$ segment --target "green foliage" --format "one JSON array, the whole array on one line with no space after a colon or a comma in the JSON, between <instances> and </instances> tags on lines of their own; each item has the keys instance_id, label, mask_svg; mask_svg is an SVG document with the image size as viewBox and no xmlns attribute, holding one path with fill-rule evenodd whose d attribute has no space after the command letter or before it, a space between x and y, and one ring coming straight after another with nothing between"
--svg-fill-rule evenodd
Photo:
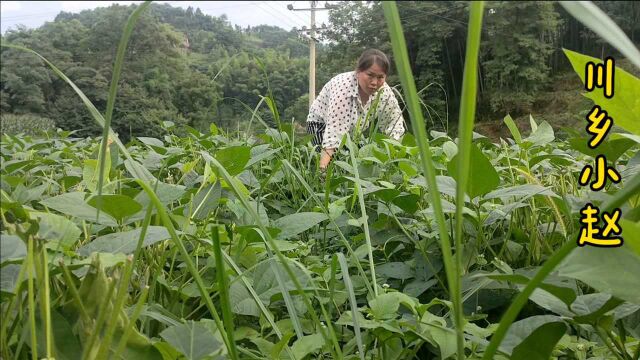
<instances>
[{"instance_id":1,"label":"green foliage","mask_svg":"<svg viewBox=\"0 0 640 360\"><path fill-rule=\"evenodd\" d=\"M79 300L94 321L100 316L98 293L116 305L116 295L108 297L108 285L97 278L90 256L98 253L107 274L118 280L126 254L139 254L126 293L125 310L142 298L145 283L154 288L141 306L140 320L132 329L135 342L125 346L125 353L152 354L147 339L153 339L156 351L197 357L225 350L224 341L200 303L210 298L215 308L221 308L210 226L217 225L229 284L230 307L236 329L234 338L242 359L246 351L270 358L275 353L329 357L331 342L322 336L301 296L313 292L312 307L325 306L346 356L376 357L378 352L395 353L399 359L456 355L455 330L446 314L452 310L448 295L432 201L423 195L431 191L421 178L416 145L407 141L405 145L380 137L353 153L360 177L358 189L353 166L335 167L326 186L306 164L315 160L306 143L289 149L300 179L282 165L281 136L264 137L263 142L214 134L169 135L163 139L142 138L126 148L135 159L157 159L151 174L162 181L157 184L158 201L168 212L149 211L149 195L133 180L120 156L113 158L108 181L120 184L102 202L116 206L103 208L96 220L97 200L81 179L86 160L94 159L98 139L72 139L62 133L55 138L4 137L2 141L2 307L15 310L29 287L20 272L29 250L24 239L22 216L38 219L39 229L32 235L46 246L50 255L54 350L58 355L89 346L75 319L83 316L71 289L76 286ZM499 188L465 201L463 236L465 248L462 288L466 318L464 348L468 358L478 358L483 351L475 342L487 340L496 327L486 322L499 316L505 305L497 302L499 291L505 302L524 287L534 271L554 249L576 236L577 211L590 194L574 180L591 157L573 149L567 141L544 136L524 147L513 142L500 146L479 140L474 144L489 163L482 162L483 174L494 170L499 176ZM569 334L580 344L591 338L586 354L610 354L592 326L605 326L608 318L629 321L637 309L637 289L627 283L640 262L636 253L623 248L573 253L558 275L547 279L529 300L530 311L540 316L544 310L563 317L547 323L514 325L505 343L516 357L537 352L541 358L571 346ZM446 165L452 161L443 148L455 139L442 135L430 142L445 218L450 222L454 216L455 185L448 185ZM263 231L247 215L254 205L274 240L273 244L286 256L302 292L278 260L269 257ZM379 296L367 289L365 278L371 280L367 261L362 208L355 206L361 195L365 205ZM626 184L637 168L637 146L628 149L618 158ZM237 175L222 180L203 159L204 152L225 162ZM30 330L10 314L0 329L6 334ZM312 197L328 188L328 215L319 210L320 205ZM632 325L626 326L624 346L633 350L636 339ZM4 336L6 356L19 350L15 337ZM186 263L187 258L201 276L205 299ZM396 206L396 198L411 196L415 209ZM518 164L540 183L512 174ZM171 232L183 241L188 258L175 255L180 249ZM332 253L346 251L347 255L332 269ZM621 223L625 240L634 238L633 227ZM249 151L251 157L241 156L236 164L228 153ZM634 201L621 204L623 214L633 214ZM70 269L70 281L63 278L60 257ZM293 315L299 318L302 336L294 335ZM247 196L250 208L237 205L239 195ZM125 329L118 324L113 332L116 343ZM37 332L38 349L45 349L44 334ZM291 313L284 301L283 290L291 295ZM341 150L336 161L348 160L350 156ZM119 324L128 324L133 314L129 311ZM59 324L57 312L70 324ZM615 327L612 336L623 341ZM567 234L561 233L561 221L567 228ZM360 336L353 335L356 322ZM81 284L98 281L94 287ZM553 206L563 209L558 216ZM22 351L31 351L27 342Z\"/></svg>"},{"instance_id":2,"label":"green foliage","mask_svg":"<svg viewBox=\"0 0 640 360\"><path fill-rule=\"evenodd\" d=\"M640 270L640 257L630 251L629 246L624 246L616 249L608 249L608 253L604 257L601 249L588 247L581 251L575 251L570 254L558 270L561 275L579 279L595 289L612 295L635 304L640 304L640 290L636 287L629 287L624 285L625 281L625 274L633 274ZM594 259L598 259L596 264Z\"/></svg>"},{"instance_id":3,"label":"green foliage","mask_svg":"<svg viewBox=\"0 0 640 360\"><path fill-rule=\"evenodd\" d=\"M214 334L219 332L213 321L202 320L197 322L191 320L185 324L169 327L160 334L166 341L189 360L198 360L205 359L214 354L219 356L224 353L222 343L218 340Z\"/></svg>"},{"instance_id":4,"label":"green foliage","mask_svg":"<svg viewBox=\"0 0 640 360\"><path fill-rule=\"evenodd\" d=\"M46 132L51 132L57 129L53 120L32 114L22 114L20 115L3 113L0 117L0 133L3 134L17 135L18 134L39 136Z\"/></svg>"},{"instance_id":5,"label":"green foliage","mask_svg":"<svg viewBox=\"0 0 640 360\"><path fill-rule=\"evenodd\" d=\"M512 355L510 359L533 359L542 360L549 359L553 350L555 345L566 332L566 326L559 317L547 315L540 315L526 318L511 325L509 335L504 341L502 346L503 350Z\"/></svg>"},{"instance_id":6,"label":"green foliage","mask_svg":"<svg viewBox=\"0 0 640 360\"><path fill-rule=\"evenodd\" d=\"M46 91L51 89L52 81L49 75L44 69L43 65L40 60L32 57L25 54L13 53L3 48L0 56L3 66L3 70L0 74L0 86L2 93L2 110L3 114L10 112L18 114L32 113L40 115L44 113L46 100ZM16 43L33 46L36 39L23 39L17 38ZM13 37L9 33L5 40L9 40Z\"/></svg>"},{"instance_id":7,"label":"green foliage","mask_svg":"<svg viewBox=\"0 0 640 360\"><path fill-rule=\"evenodd\" d=\"M224 17L218 18L205 15L199 10L186 10L153 4L148 12L142 15L132 35L125 59L111 126L125 141L136 135L158 137L164 133L161 123L171 120L179 129L186 125L204 131L213 122L226 129L236 129L239 122L248 122L246 104L252 109L260 101L259 95L267 93L266 79L254 61L258 57L265 65L276 102L288 118L295 117L299 123L306 120L306 108L301 109L298 99L307 93L308 71L307 46L299 40L297 33L266 26L240 31L231 27ZM106 109L107 84L121 31L133 7L115 5L75 14L62 13L52 22L35 30L11 30L3 38L3 42L30 47L52 61L81 89L98 109ZM81 102L76 101L74 91L53 76L39 59L4 47L1 54L3 69L0 79L2 113L29 114L50 117L59 128L76 131L81 136L94 135L100 132Z\"/></svg>"},{"instance_id":8,"label":"green foliage","mask_svg":"<svg viewBox=\"0 0 640 360\"><path fill-rule=\"evenodd\" d=\"M127 231L108 234L98 237L91 242L77 249L78 253L84 256L89 256L93 253L109 253L118 254L116 253L131 254L136 250L137 244L141 236L142 228ZM161 226L150 226L146 229L141 247L148 247L160 241L167 240L170 236L165 228Z\"/></svg>"},{"instance_id":9,"label":"green foliage","mask_svg":"<svg viewBox=\"0 0 640 360\"><path fill-rule=\"evenodd\" d=\"M288 54L289 57L294 58L305 57L308 53L308 45L302 42L296 40L296 34L294 29L288 32L276 26L262 25L253 27L249 27L245 33L250 37L247 41L249 43L254 43L256 47L266 49L274 49L281 53ZM256 39L251 39L252 36Z\"/></svg>"},{"instance_id":10,"label":"green foliage","mask_svg":"<svg viewBox=\"0 0 640 360\"><path fill-rule=\"evenodd\" d=\"M483 56L482 67L485 86L489 89L485 93L491 107L496 113L530 113L536 94L542 90L550 79L550 68L547 62L553 52L560 20L552 2L518 2L500 1L487 4L490 10L486 17L484 29L486 35L482 41Z\"/></svg>"}]
</instances>

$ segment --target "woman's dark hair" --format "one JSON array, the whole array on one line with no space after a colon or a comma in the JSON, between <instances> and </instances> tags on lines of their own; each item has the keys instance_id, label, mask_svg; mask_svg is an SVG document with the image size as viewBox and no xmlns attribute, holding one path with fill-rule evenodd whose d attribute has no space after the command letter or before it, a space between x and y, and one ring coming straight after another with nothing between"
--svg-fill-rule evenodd
<instances>
[{"instance_id":1,"label":"woman's dark hair","mask_svg":"<svg viewBox=\"0 0 640 360\"><path fill-rule=\"evenodd\" d=\"M368 49L363 52L358 60L357 67L356 66L357 71L364 71L370 68L374 63L378 65L382 69L385 74L388 74L389 69L390 65L389 60L385 54L381 51L377 49Z\"/></svg>"}]
</instances>

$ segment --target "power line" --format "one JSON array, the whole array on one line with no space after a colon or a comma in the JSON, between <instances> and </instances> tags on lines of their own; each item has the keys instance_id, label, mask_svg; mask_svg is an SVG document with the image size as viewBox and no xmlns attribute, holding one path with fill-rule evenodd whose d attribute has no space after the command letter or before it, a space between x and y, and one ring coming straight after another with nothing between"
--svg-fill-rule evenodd
<instances>
[{"instance_id":1,"label":"power line","mask_svg":"<svg viewBox=\"0 0 640 360\"><path fill-rule=\"evenodd\" d=\"M278 10L274 8L266 1L262 1L261 3L265 4L267 6L272 9L276 12L278 12ZM296 26L293 27L300 27L299 23L296 23ZM302 24L306 24L306 20L305 19L302 23ZM289 17L286 18L289 19L293 20L293 18Z\"/></svg>"},{"instance_id":2,"label":"power line","mask_svg":"<svg viewBox=\"0 0 640 360\"><path fill-rule=\"evenodd\" d=\"M293 27L295 27L299 25L297 23L293 23L289 18L283 17L278 13L276 11L275 15L271 10L272 9L268 9L260 7L258 8L260 9L267 12L272 16L274 16L280 20L284 20L284 22L289 23L286 25ZM261 4L257 4L258 6ZM290 25L293 24L293 26Z\"/></svg>"},{"instance_id":3,"label":"power line","mask_svg":"<svg viewBox=\"0 0 640 360\"><path fill-rule=\"evenodd\" d=\"M249 4L254 5L255 5L257 9L259 9L272 16L276 17L280 20L284 19L277 13L277 9L275 9L270 6L265 2L261 2L264 3L276 12L275 14L269 10L259 6L261 4L257 2L253 2ZM309 45L301 39L296 37L297 38L292 38L296 41L302 45L305 45L307 48ZM291 22L285 16L284 20L285 19L287 23L291 24ZM299 25L295 24L295 22L293 27L295 27ZM242 6L246 6L244 5L239 5Z\"/></svg>"},{"instance_id":4,"label":"power line","mask_svg":"<svg viewBox=\"0 0 640 360\"><path fill-rule=\"evenodd\" d=\"M23 19L35 18L42 17L47 17L51 15L57 14L59 12L45 12L47 13L43 13L29 14L16 16L0 17L1 21L19 21Z\"/></svg>"}]
</instances>

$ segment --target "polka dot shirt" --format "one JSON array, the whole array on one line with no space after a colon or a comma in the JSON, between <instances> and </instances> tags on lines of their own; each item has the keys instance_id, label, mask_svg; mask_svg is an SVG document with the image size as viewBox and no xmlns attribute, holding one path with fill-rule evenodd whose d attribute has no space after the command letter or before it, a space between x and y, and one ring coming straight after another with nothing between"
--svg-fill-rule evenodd
<instances>
[{"instance_id":1,"label":"polka dot shirt","mask_svg":"<svg viewBox=\"0 0 640 360\"><path fill-rule=\"evenodd\" d=\"M375 114L378 119L378 124L380 131L397 140L404 134L405 130L403 117L397 101L390 86L385 83L377 92L370 96L368 102L363 105L358 94L358 84L355 70L337 75L325 85L311 106L308 117L306 121L325 124L325 129L321 148L337 148L344 134L355 127L360 117L363 130L369 125L365 123L367 115L378 94L380 98L376 111L372 113L371 117Z\"/></svg>"}]
</instances>

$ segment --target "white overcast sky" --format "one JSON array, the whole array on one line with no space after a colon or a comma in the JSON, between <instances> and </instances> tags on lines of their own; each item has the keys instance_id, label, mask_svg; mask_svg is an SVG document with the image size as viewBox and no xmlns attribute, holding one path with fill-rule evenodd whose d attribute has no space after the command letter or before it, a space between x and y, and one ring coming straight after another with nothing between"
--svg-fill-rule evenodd
<instances>
[{"instance_id":1,"label":"white overcast sky","mask_svg":"<svg viewBox=\"0 0 640 360\"><path fill-rule=\"evenodd\" d=\"M174 7L186 8L190 6L194 8L200 8L203 13L214 16L220 16L225 13L231 25L239 25L243 27L252 26L263 24L274 25L289 30L295 27L309 26L310 16L308 11L291 11L287 9L287 4L293 4L295 8L310 8L310 1L157 1L157 3L167 3ZM30 28L36 28L48 21L53 21L56 15L62 11L76 13L86 9L93 9L97 7L105 7L115 3L124 4L141 3L141 1L4 1L0 2L0 16L1 32L4 34L8 28L15 28L19 23ZM319 27L323 22L328 23L328 11L316 11L316 23ZM325 1L318 2L318 7L324 7Z\"/></svg>"}]
</instances>

